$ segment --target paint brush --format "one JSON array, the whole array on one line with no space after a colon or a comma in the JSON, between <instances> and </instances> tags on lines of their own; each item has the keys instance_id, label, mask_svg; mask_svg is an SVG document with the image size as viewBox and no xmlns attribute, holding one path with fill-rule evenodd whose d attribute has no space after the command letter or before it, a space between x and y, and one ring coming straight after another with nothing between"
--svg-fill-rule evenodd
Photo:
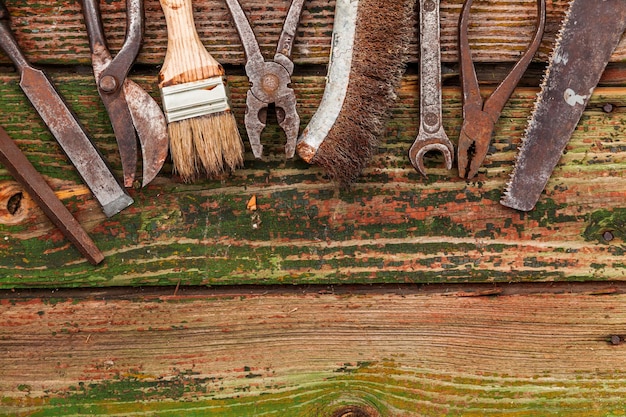
<instances>
[{"instance_id":1,"label":"paint brush","mask_svg":"<svg viewBox=\"0 0 626 417\"><path fill-rule=\"evenodd\" d=\"M168 123L168 131L170 138L170 149L174 170L184 182L192 182L202 175L212 177L243 165L244 146L229 102L224 69L220 63L211 56L202 43L195 28L191 0L159 0L167 23L168 41L166 54L160 74L160 87L164 110Z\"/></svg>"}]
</instances>

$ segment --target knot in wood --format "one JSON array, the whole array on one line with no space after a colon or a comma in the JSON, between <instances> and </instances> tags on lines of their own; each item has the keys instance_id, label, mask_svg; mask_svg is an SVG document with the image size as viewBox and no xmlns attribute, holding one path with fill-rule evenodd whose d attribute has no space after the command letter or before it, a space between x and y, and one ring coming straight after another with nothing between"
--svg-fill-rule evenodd
<instances>
[{"instance_id":1,"label":"knot in wood","mask_svg":"<svg viewBox=\"0 0 626 417\"><path fill-rule=\"evenodd\" d=\"M379 417L379 413L369 407L365 407L353 405L348 406L344 406L335 411L330 417Z\"/></svg>"},{"instance_id":2,"label":"knot in wood","mask_svg":"<svg viewBox=\"0 0 626 417\"><path fill-rule=\"evenodd\" d=\"M19 224L26 220L30 215L34 204L19 184L12 182L0 183L0 224L11 225Z\"/></svg>"}]
</instances>

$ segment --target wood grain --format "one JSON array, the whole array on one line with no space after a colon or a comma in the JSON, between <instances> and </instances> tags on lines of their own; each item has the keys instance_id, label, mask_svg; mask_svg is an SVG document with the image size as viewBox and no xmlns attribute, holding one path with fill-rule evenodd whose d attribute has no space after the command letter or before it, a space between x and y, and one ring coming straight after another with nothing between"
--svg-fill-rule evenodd
<instances>
[{"instance_id":1,"label":"wood grain","mask_svg":"<svg viewBox=\"0 0 626 417\"><path fill-rule=\"evenodd\" d=\"M28 58L35 63L90 64L89 50L79 0L53 0L42 2L27 0L7 0L7 5L13 16L12 25L19 43L27 53ZM514 62L521 56L533 36L536 19L536 2L531 0L485 0L474 4L470 29L470 36L474 59L483 62ZM213 56L223 64L243 65L244 59L243 49L225 4L217 0L195 0L194 5L197 29L203 42ZM305 3L297 38L294 44L293 59L298 64L327 64L334 11L334 1L310 0ZM281 27L289 5L289 0L244 0L242 4L252 23L263 54L269 58L274 54ZM137 62L156 66L163 62L167 43L165 21L158 0L145 0L146 26L144 45ZM457 62L457 26L462 0L443 0L441 4L441 20L442 62ZM117 51L123 43L125 32L125 0L111 0L101 4L106 35L112 50ZM547 2L547 22L543 43L536 59L545 62L552 47L569 0L554 0ZM626 37L612 57L614 62L626 60ZM414 22L414 41L410 50L411 61L416 62L418 57L417 26Z\"/></svg>"},{"instance_id":2,"label":"wood grain","mask_svg":"<svg viewBox=\"0 0 626 417\"><path fill-rule=\"evenodd\" d=\"M89 266L42 216L14 225L1 225L0 254L0 285L5 288L20 286L88 286L188 284L192 285L345 282L437 282L601 280L626 278L625 249L626 146L624 140L626 97L623 87L599 87L535 211L525 214L506 209L498 204L538 89L519 87L502 114L487 160L475 182L458 180L455 170L447 172L437 158L428 160L429 180L425 181L412 168L405 154L417 132L417 78L409 75L404 80L380 152L352 190L338 190L319 169L298 160L282 161L283 134L271 121L261 138L270 156L264 161L254 160L248 147L245 168L228 177L186 186L177 182L166 168L154 184L145 189L131 191L136 204L113 218L107 220L32 110L28 109L12 76L1 78L0 108L18 110L0 115L0 122L44 174L55 183L57 191L106 255L105 264L95 269ZM53 77L112 165L120 172L119 158L106 116L88 77L60 74ZM295 81L303 127L315 109L324 87L321 77L297 77ZM460 94L457 87L444 88L444 125L454 142L461 124ZM230 77L233 105L237 120L243 121L247 84L244 77ZM155 77L140 77L135 80L155 94ZM257 212L246 210L247 200L254 195L258 200ZM608 102L613 106L609 114L603 109Z\"/></svg>"},{"instance_id":3,"label":"wood grain","mask_svg":"<svg viewBox=\"0 0 626 417\"><path fill-rule=\"evenodd\" d=\"M406 154L418 131L417 27L410 48L411 59L379 152L351 190L340 190L316 167L283 157L285 138L271 111L262 139L267 157L255 161L247 145L245 168L229 176L185 185L172 175L170 162L149 188L129 190L136 204L108 220L20 90L14 69L0 52L0 122L104 252L105 262L97 267L90 266L33 203L0 166L0 290L0 363L0 416L158 415L281 416L557 415L580 416L623 415L625 395L626 209L626 40L622 40L537 207L525 215L498 205L534 102L542 72L568 1L549 0L547 31L536 60L501 115L486 162L474 182L462 181L435 156L428 159L429 180L425 180L412 169ZM91 74L88 45L78 0L7 0L16 36L31 61L45 69L118 175L121 171L117 145ZM535 0L483 0L474 5L470 37L484 94L491 92L525 48L534 28ZM293 81L303 128L321 101L331 33L334 1L307 0L293 54L296 64ZM217 0L194 0L197 28L204 45L228 70L234 112L242 134L248 81L243 75L243 50L223 2ZM444 124L449 137L456 143L462 116L456 57L456 26L462 0L442 0L442 56L444 63ZM146 0L146 37L132 79L158 99L157 78L167 45L165 21L158 0ZM272 56L289 0L243 0L265 56ZM114 53L122 45L125 29L124 0L101 1L107 38ZM247 208L251 197L256 197L256 211Z\"/></svg>"},{"instance_id":4,"label":"wood grain","mask_svg":"<svg viewBox=\"0 0 626 417\"><path fill-rule=\"evenodd\" d=\"M63 298L62 294L30 299L3 299L0 303L0 393L0 414L25 416L90 415L235 415L328 416L344 406L360 407L381 416L454 415L562 415L593 416L618 415L623 409L626 381L624 375L624 295L536 294L488 297L463 297L456 293L423 294L409 289L405 292L320 294L316 292L266 294L234 291L181 296L135 296L118 300L101 293L79 298Z\"/></svg>"}]
</instances>

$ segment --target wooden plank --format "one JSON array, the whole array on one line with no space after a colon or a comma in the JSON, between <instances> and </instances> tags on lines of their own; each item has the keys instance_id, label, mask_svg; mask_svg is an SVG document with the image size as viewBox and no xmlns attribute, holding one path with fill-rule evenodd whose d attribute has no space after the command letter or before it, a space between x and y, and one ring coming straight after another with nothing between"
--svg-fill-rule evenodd
<instances>
[{"instance_id":1,"label":"wooden plank","mask_svg":"<svg viewBox=\"0 0 626 417\"><path fill-rule=\"evenodd\" d=\"M53 0L44 2L28 0L8 0L7 4L13 16L12 24L20 45L26 50L29 59L37 63L86 64L90 63L89 50L79 2L75 0ZM470 34L475 60L486 62L515 62L526 48L532 36L536 19L536 2L531 0L490 0L477 2L473 9ZM222 64L242 65L244 58L243 49L224 3L217 0L195 0L194 5L197 29L203 42ZM335 1L311 0L306 2L294 48L294 61L299 64L326 64L328 57ZM289 4L289 0L242 0L243 6L253 24L262 52L268 57L272 56ZM146 28L144 44L138 63L157 65L163 62L166 46L166 26L158 0L145 0ZM442 61L457 62L457 32L458 18L463 0L443 0L441 4L441 19ZM121 47L125 33L125 0L102 1L104 25L111 48L115 51ZM569 0L548 1L546 32L537 59L545 62L551 49ZM410 60L416 63L418 55L417 25L413 23L414 29L413 41L409 52ZM626 60L626 37L611 59L616 62Z\"/></svg>"},{"instance_id":2,"label":"wooden plank","mask_svg":"<svg viewBox=\"0 0 626 417\"><path fill-rule=\"evenodd\" d=\"M436 157L429 162L430 179L426 182L412 168L405 154L417 133L417 78L409 74L404 80L380 152L352 190L338 190L319 169L298 160L284 161L281 155L285 137L271 121L263 136L267 158L263 161L254 160L248 148L245 168L227 177L184 186L171 177L167 167L154 184L147 188L130 190L137 203L112 219L105 219L101 211L19 91L14 76L1 77L0 122L44 173L108 258L102 266L91 268L34 207L26 199L18 219L4 211L5 221L0 226L0 287L54 286L174 285L179 282L190 285L346 282L424 282L596 280L625 279L624 244L626 146L624 142L626 91L623 87L599 87L535 211L525 214L501 207L498 202L509 173L538 89L519 87L505 109L493 139L491 151L479 176L472 183L458 179L455 170L445 171ZM120 170L114 138L89 77L56 73L53 77L116 170ZM315 109L324 86L322 77L297 77L295 81L303 127ZM461 122L460 94L456 86L444 89L444 120L449 135L455 142ZM247 88L245 77L231 77L235 116L242 122ZM136 77L137 81L156 96L152 77ZM246 203L252 195L258 198L258 212L246 211ZM5 171L0 171L6 188L15 187ZM7 192L1 207L6 209L11 192ZM608 102L613 108L609 114L604 109Z\"/></svg>"},{"instance_id":3,"label":"wooden plank","mask_svg":"<svg viewBox=\"0 0 626 417\"><path fill-rule=\"evenodd\" d=\"M13 416L156 415L229 415L332 416L350 409L368 411L367 416L438 415L540 415L604 416L622 414L626 393L624 331L626 297L620 286L612 296L575 293L466 297L453 291L426 294L406 286L402 290L344 291L334 294L300 289L297 293L240 291L197 293L193 295L134 295L118 298L99 292L87 297L67 298L62 293L33 298L3 297L0 303L0 393L0 414Z\"/></svg>"}]
</instances>

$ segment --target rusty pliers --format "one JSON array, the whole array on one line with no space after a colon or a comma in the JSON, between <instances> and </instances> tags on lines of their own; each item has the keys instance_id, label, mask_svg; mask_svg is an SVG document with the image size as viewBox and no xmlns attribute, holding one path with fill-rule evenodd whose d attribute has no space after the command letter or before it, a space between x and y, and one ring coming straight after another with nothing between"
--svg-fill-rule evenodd
<instances>
[{"instance_id":1,"label":"rusty pliers","mask_svg":"<svg viewBox=\"0 0 626 417\"><path fill-rule=\"evenodd\" d=\"M250 88L247 92L245 122L246 129L253 153L256 158L261 158L263 149L260 139L260 135L266 125L267 109L270 104L274 103L278 123L285 133L287 138L285 153L288 158L293 158L299 130L300 118L297 112L295 92L290 86L294 65L290 57L297 28L303 6L304 0L293 0L285 19L273 61L265 61L251 26L238 0L226 0L235 25L243 45L246 58L245 70L250 83Z\"/></svg>"},{"instance_id":2,"label":"rusty pliers","mask_svg":"<svg viewBox=\"0 0 626 417\"><path fill-rule=\"evenodd\" d=\"M459 22L459 52L461 81L463 93L463 122L458 143L457 154L459 177L470 179L476 175L487 154L495 126L505 105L522 77L540 45L546 23L546 0L537 0L537 22L535 34L527 50L506 77L487 99L482 99L476 73L472 60L468 36L468 30L470 11L473 0L466 0L462 9Z\"/></svg>"},{"instance_id":3,"label":"rusty pliers","mask_svg":"<svg viewBox=\"0 0 626 417\"><path fill-rule=\"evenodd\" d=\"M114 58L108 49L103 29L97 0L82 0L82 8L91 48L93 69L98 91L108 113L119 148L124 178L124 184L127 188L133 185L138 158L137 137L141 145L142 163L142 186L147 185L159 172L167 157L169 142L165 117L157 102L137 84L126 78L140 49L143 35L143 0L127 0L127 31L123 46Z\"/></svg>"}]
</instances>

